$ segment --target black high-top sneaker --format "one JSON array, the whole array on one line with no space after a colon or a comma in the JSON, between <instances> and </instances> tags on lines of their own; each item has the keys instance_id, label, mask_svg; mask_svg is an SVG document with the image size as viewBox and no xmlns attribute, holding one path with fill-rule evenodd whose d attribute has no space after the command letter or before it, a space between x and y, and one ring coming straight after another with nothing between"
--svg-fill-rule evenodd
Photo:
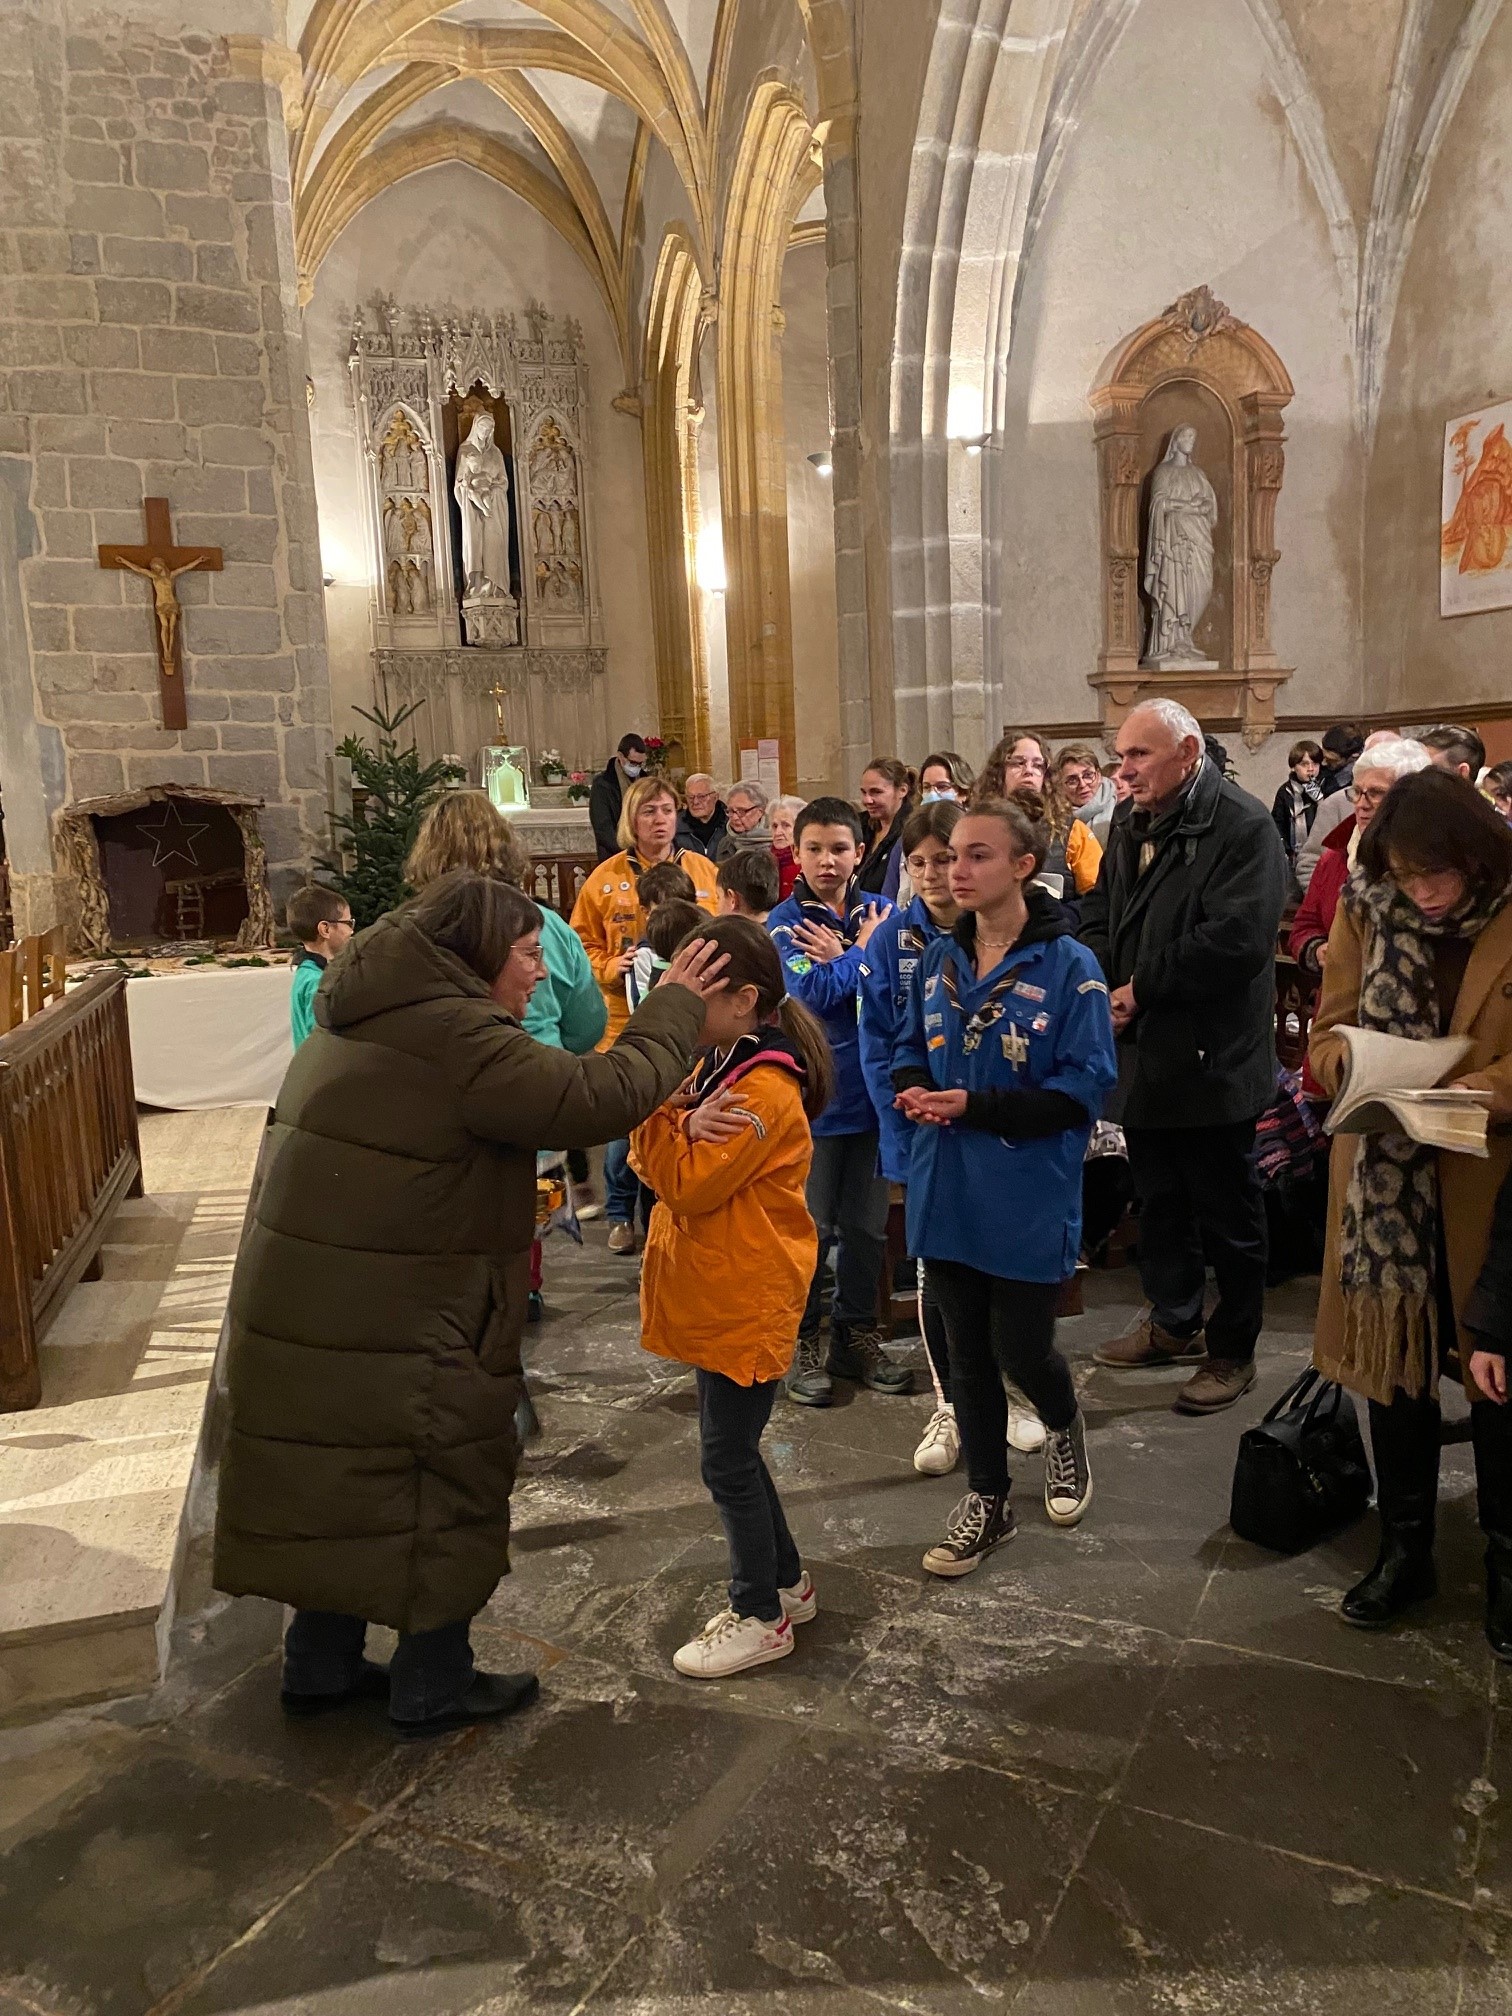
<instances>
[{"instance_id":1,"label":"black high-top sneaker","mask_svg":"<svg viewBox=\"0 0 1512 2016\"><path fill-rule=\"evenodd\" d=\"M832 1337L828 1360L829 1374L860 1382L875 1392L891 1396L910 1394L913 1389L913 1372L889 1355L884 1346L880 1330L873 1328L853 1331L843 1323L832 1326Z\"/></svg>"},{"instance_id":2,"label":"black high-top sneaker","mask_svg":"<svg viewBox=\"0 0 1512 2016\"><path fill-rule=\"evenodd\" d=\"M954 1508L945 1539L928 1550L922 1559L925 1570L944 1579L960 1578L974 1571L986 1554L998 1545L1011 1540L1016 1535L1016 1521L1008 1497L986 1497L970 1491Z\"/></svg>"}]
</instances>

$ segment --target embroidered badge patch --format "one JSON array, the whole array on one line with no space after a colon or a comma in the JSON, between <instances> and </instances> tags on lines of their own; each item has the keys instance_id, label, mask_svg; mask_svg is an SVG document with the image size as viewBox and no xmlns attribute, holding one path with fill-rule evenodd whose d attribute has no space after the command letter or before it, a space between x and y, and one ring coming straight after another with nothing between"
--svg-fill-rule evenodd
<instances>
[{"instance_id":1,"label":"embroidered badge patch","mask_svg":"<svg viewBox=\"0 0 1512 2016\"><path fill-rule=\"evenodd\" d=\"M1036 1003L1045 1001L1047 991L1043 988L1022 980L1015 983L1012 992L1017 996Z\"/></svg>"},{"instance_id":2,"label":"embroidered badge patch","mask_svg":"<svg viewBox=\"0 0 1512 2016\"><path fill-rule=\"evenodd\" d=\"M1103 981L1096 979L1089 979L1079 984L1076 992L1083 994L1096 991L1108 995L1108 988Z\"/></svg>"},{"instance_id":3,"label":"embroidered badge patch","mask_svg":"<svg viewBox=\"0 0 1512 2016\"><path fill-rule=\"evenodd\" d=\"M925 982L925 999L932 999L938 991L939 985L939 975L933 975Z\"/></svg>"},{"instance_id":4,"label":"embroidered badge patch","mask_svg":"<svg viewBox=\"0 0 1512 2016\"><path fill-rule=\"evenodd\" d=\"M1049 1028L1051 1017L1043 1011L1032 1020L1031 1028L1034 1033L1043 1033Z\"/></svg>"},{"instance_id":5,"label":"embroidered badge patch","mask_svg":"<svg viewBox=\"0 0 1512 2016\"><path fill-rule=\"evenodd\" d=\"M1023 1032L1015 1024L1001 1034L1002 1051L1004 1059L1009 1062L1016 1071L1028 1060L1030 1046Z\"/></svg>"},{"instance_id":6,"label":"embroidered badge patch","mask_svg":"<svg viewBox=\"0 0 1512 2016\"><path fill-rule=\"evenodd\" d=\"M932 1051L945 1047L945 1038L943 1034L937 1034L927 1037L927 1048Z\"/></svg>"}]
</instances>

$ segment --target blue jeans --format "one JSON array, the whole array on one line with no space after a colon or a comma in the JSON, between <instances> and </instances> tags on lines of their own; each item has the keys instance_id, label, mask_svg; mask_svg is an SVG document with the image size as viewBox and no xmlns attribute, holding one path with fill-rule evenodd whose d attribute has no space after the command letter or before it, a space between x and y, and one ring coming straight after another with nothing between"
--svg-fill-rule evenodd
<instances>
[{"instance_id":1,"label":"blue jeans","mask_svg":"<svg viewBox=\"0 0 1512 2016\"><path fill-rule=\"evenodd\" d=\"M401 1634L389 1668L389 1715L398 1722L418 1722L457 1706L473 1678L474 1663L469 1640L470 1620L465 1619L423 1632ZM314 1610L296 1610L284 1640L283 1688L289 1693L315 1696L342 1693L356 1685L362 1669L366 1621L343 1614Z\"/></svg>"},{"instance_id":2,"label":"blue jeans","mask_svg":"<svg viewBox=\"0 0 1512 2016\"><path fill-rule=\"evenodd\" d=\"M701 1476L715 1504L726 1535L731 1564L730 1607L737 1614L775 1624L783 1615L778 1589L795 1585L802 1575L801 1561L759 1446L782 1382L777 1380L741 1386L721 1374L700 1368L695 1372L699 1400Z\"/></svg>"},{"instance_id":3,"label":"blue jeans","mask_svg":"<svg viewBox=\"0 0 1512 2016\"><path fill-rule=\"evenodd\" d=\"M638 1209L643 1228L649 1224L650 1213L655 1200L654 1193L637 1178L629 1163L629 1142L627 1138L611 1142L605 1147L604 1162L606 1194L605 1218L607 1223L635 1224Z\"/></svg>"}]
</instances>

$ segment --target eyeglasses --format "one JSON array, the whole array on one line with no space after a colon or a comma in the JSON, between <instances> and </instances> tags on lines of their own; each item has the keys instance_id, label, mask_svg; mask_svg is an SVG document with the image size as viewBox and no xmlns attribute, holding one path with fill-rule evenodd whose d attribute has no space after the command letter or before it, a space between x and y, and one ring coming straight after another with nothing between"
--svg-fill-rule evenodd
<instances>
[{"instance_id":1,"label":"eyeglasses","mask_svg":"<svg viewBox=\"0 0 1512 2016\"><path fill-rule=\"evenodd\" d=\"M1377 809L1389 794L1390 787L1374 787L1364 788L1349 786L1346 793L1349 801L1357 805L1362 805L1372 810Z\"/></svg>"}]
</instances>

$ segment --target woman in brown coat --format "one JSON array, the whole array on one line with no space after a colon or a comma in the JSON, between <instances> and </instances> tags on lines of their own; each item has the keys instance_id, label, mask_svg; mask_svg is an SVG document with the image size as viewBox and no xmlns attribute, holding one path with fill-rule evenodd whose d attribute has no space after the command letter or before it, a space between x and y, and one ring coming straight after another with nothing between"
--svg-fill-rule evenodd
<instances>
[{"instance_id":1,"label":"woman in brown coat","mask_svg":"<svg viewBox=\"0 0 1512 2016\"><path fill-rule=\"evenodd\" d=\"M468 1625L508 1568L508 1531L538 1145L594 1145L640 1124L686 1076L723 957L701 940L681 953L610 1051L579 1057L534 1041L519 1023L543 969L540 910L516 888L457 870L357 937L326 974L316 998L316 1029L297 1054L278 1097L271 1158L233 1276L228 1353L229 1433L222 1462L215 1542L215 1585L231 1594L260 1594L295 1608L285 1643L284 1705L308 1714L364 1693L386 1693L397 1733L420 1736L510 1711L535 1693L532 1676L474 1674ZM387 1674L362 1658L367 1622L392 1625L400 1641Z\"/></svg>"},{"instance_id":2,"label":"woman in brown coat","mask_svg":"<svg viewBox=\"0 0 1512 2016\"><path fill-rule=\"evenodd\" d=\"M1512 1438L1502 1356L1460 1328L1487 1251L1497 1196L1512 1159L1512 831L1465 781L1436 769L1399 779L1367 829L1329 937L1323 992L1308 1051L1313 1073L1330 1096L1340 1087L1346 1046L1338 1031L1349 1024L1411 1039L1462 1034L1471 1046L1454 1082L1482 1090L1490 1107L1489 1158L1432 1149L1398 1134L1338 1135L1332 1150L1327 1244L1313 1358L1318 1370L1368 1398L1381 1533L1379 1560L1340 1606L1347 1622L1376 1629L1436 1590L1433 1548L1440 1445L1439 1375L1446 1358L1456 1351L1471 1406L1480 1520L1487 1537L1487 1635L1499 1656L1512 1656Z\"/></svg>"}]
</instances>

